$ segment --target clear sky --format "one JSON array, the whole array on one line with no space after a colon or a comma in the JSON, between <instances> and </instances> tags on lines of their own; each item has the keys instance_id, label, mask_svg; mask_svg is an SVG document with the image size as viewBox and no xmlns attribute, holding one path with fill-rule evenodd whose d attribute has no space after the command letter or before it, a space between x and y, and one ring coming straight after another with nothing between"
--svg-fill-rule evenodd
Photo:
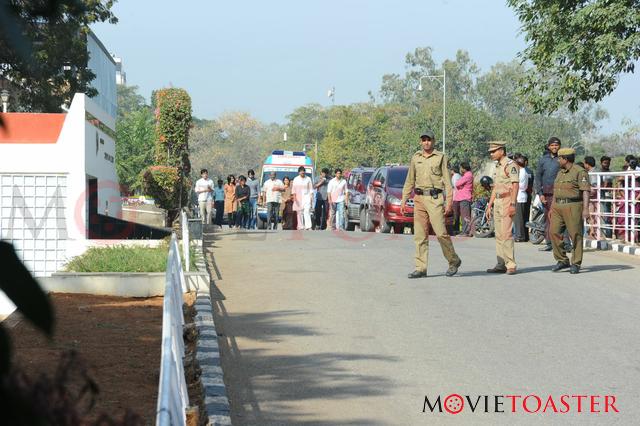
<instances>
[{"instance_id":1,"label":"clear sky","mask_svg":"<svg viewBox=\"0 0 640 426\"><path fill-rule=\"evenodd\" d=\"M512 60L524 45L523 38L518 35L519 21L503 0L271 0L232 1L188 0L181 2L165 0L119 0L113 10L119 20L117 25L98 24L93 29L108 49L122 58L129 85L138 85L142 94L148 98L153 89L170 86L186 88L192 97L196 117L211 119L225 111L247 111L262 121L283 123L287 114L298 106L313 102L330 105L326 90L336 86L336 103L341 104L368 100L368 90L378 91L383 73L404 73L404 55L420 46L432 46L436 61L454 57L457 49L466 49L484 72L495 63ZM624 116L640 122L640 79L638 74L624 76L617 91L602 103L612 117L603 124L603 132L618 131Z\"/></svg>"}]
</instances>

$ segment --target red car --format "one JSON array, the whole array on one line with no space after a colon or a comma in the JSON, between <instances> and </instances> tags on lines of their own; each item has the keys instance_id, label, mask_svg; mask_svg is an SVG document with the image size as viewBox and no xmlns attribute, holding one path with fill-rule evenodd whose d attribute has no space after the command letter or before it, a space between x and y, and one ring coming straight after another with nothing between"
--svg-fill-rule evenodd
<instances>
[{"instance_id":1,"label":"red car","mask_svg":"<svg viewBox=\"0 0 640 426\"><path fill-rule=\"evenodd\" d=\"M393 229L395 233L403 233L405 226L413 227L413 193L408 201L404 215L401 211L402 189L404 185L408 171L408 166L398 166L384 166L376 169L367 186L366 197L362 204L360 215L360 229L364 232L372 232L378 225L382 233L388 233Z\"/></svg>"}]
</instances>

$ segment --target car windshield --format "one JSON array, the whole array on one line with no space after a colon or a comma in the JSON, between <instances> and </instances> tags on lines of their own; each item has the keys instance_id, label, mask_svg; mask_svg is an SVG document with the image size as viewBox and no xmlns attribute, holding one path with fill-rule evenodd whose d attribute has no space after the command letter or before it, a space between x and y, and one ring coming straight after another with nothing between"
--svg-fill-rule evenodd
<instances>
[{"instance_id":1,"label":"car windshield","mask_svg":"<svg viewBox=\"0 0 640 426\"><path fill-rule=\"evenodd\" d=\"M368 183L373 173L374 172L364 172L363 175L363 181L362 183L366 186Z\"/></svg>"},{"instance_id":2,"label":"car windshield","mask_svg":"<svg viewBox=\"0 0 640 426\"><path fill-rule=\"evenodd\" d=\"M387 183L389 187L396 188L403 188L408 172L408 168L404 167L402 168L390 168L388 171L388 181Z\"/></svg>"}]
</instances>

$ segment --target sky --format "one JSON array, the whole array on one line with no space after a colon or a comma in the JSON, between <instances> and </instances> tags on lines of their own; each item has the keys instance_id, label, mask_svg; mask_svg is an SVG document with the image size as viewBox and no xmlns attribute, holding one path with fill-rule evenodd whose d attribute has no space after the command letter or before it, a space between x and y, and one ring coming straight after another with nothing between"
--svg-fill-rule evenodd
<instances>
[{"instance_id":1,"label":"sky","mask_svg":"<svg viewBox=\"0 0 640 426\"><path fill-rule=\"evenodd\" d=\"M418 47L431 46L437 62L454 57L458 49L467 50L482 71L488 71L494 63L512 61L525 46L516 16L503 0L276 0L215 1L211 0L119 0L112 10L119 19L118 25L96 24L92 28L110 51L122 58L128 85L140 86L140 93L148 99L152 90L170 86L185 88L192 97L194 116L211 120L226 111L246 111L262 121L284 123L287 115L297 107L309 103L331 104L326 92L334 86L336 105L367 101L369 91L378 92L383 74L404 72L404 56ZM610 113L610 118L601 123L603 133L619 131L624 117L640 122L640 79L638 74L622 76L618 89L600 104Z\"/></svg>"}]
</instances>

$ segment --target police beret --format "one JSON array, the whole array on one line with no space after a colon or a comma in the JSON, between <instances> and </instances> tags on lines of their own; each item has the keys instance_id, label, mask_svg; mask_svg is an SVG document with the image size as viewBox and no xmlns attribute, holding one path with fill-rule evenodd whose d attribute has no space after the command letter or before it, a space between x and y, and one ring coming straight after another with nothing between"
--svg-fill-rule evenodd
<instances>
[{"instance_id":1,"label":"police beret","mask_svg":"<svg viewBox=\"0 0 640 426\"><path fill-rule=\"evenodd\" d=\"M421 133L420 138L425 137L423 136L429 137L429 139L433 140L435 139L435 135L433 131L431 129L427 129Z\"/></svg>"},{"instance_id":2,"label":"police beret","mask_svg":"<svg viewBox=\"0 0 640 426\"><path fill-rule=\"evenodd\" d=\"M504 141L490 141L489 144L488 152L491 152L496 150L500 148L505 148L506 144L506 142Z\"/></svg>"},{"instance_id":3,"label":"police beret","mask_svg":"<svg viewBox=\"0 0 640 426\"><path fill-rule=\"evenodd\" d=\"M572 148L562 148L558 150L558 155L561 156L573 155L575 154L575 150Z\"/></svg>"}]
</instances>

